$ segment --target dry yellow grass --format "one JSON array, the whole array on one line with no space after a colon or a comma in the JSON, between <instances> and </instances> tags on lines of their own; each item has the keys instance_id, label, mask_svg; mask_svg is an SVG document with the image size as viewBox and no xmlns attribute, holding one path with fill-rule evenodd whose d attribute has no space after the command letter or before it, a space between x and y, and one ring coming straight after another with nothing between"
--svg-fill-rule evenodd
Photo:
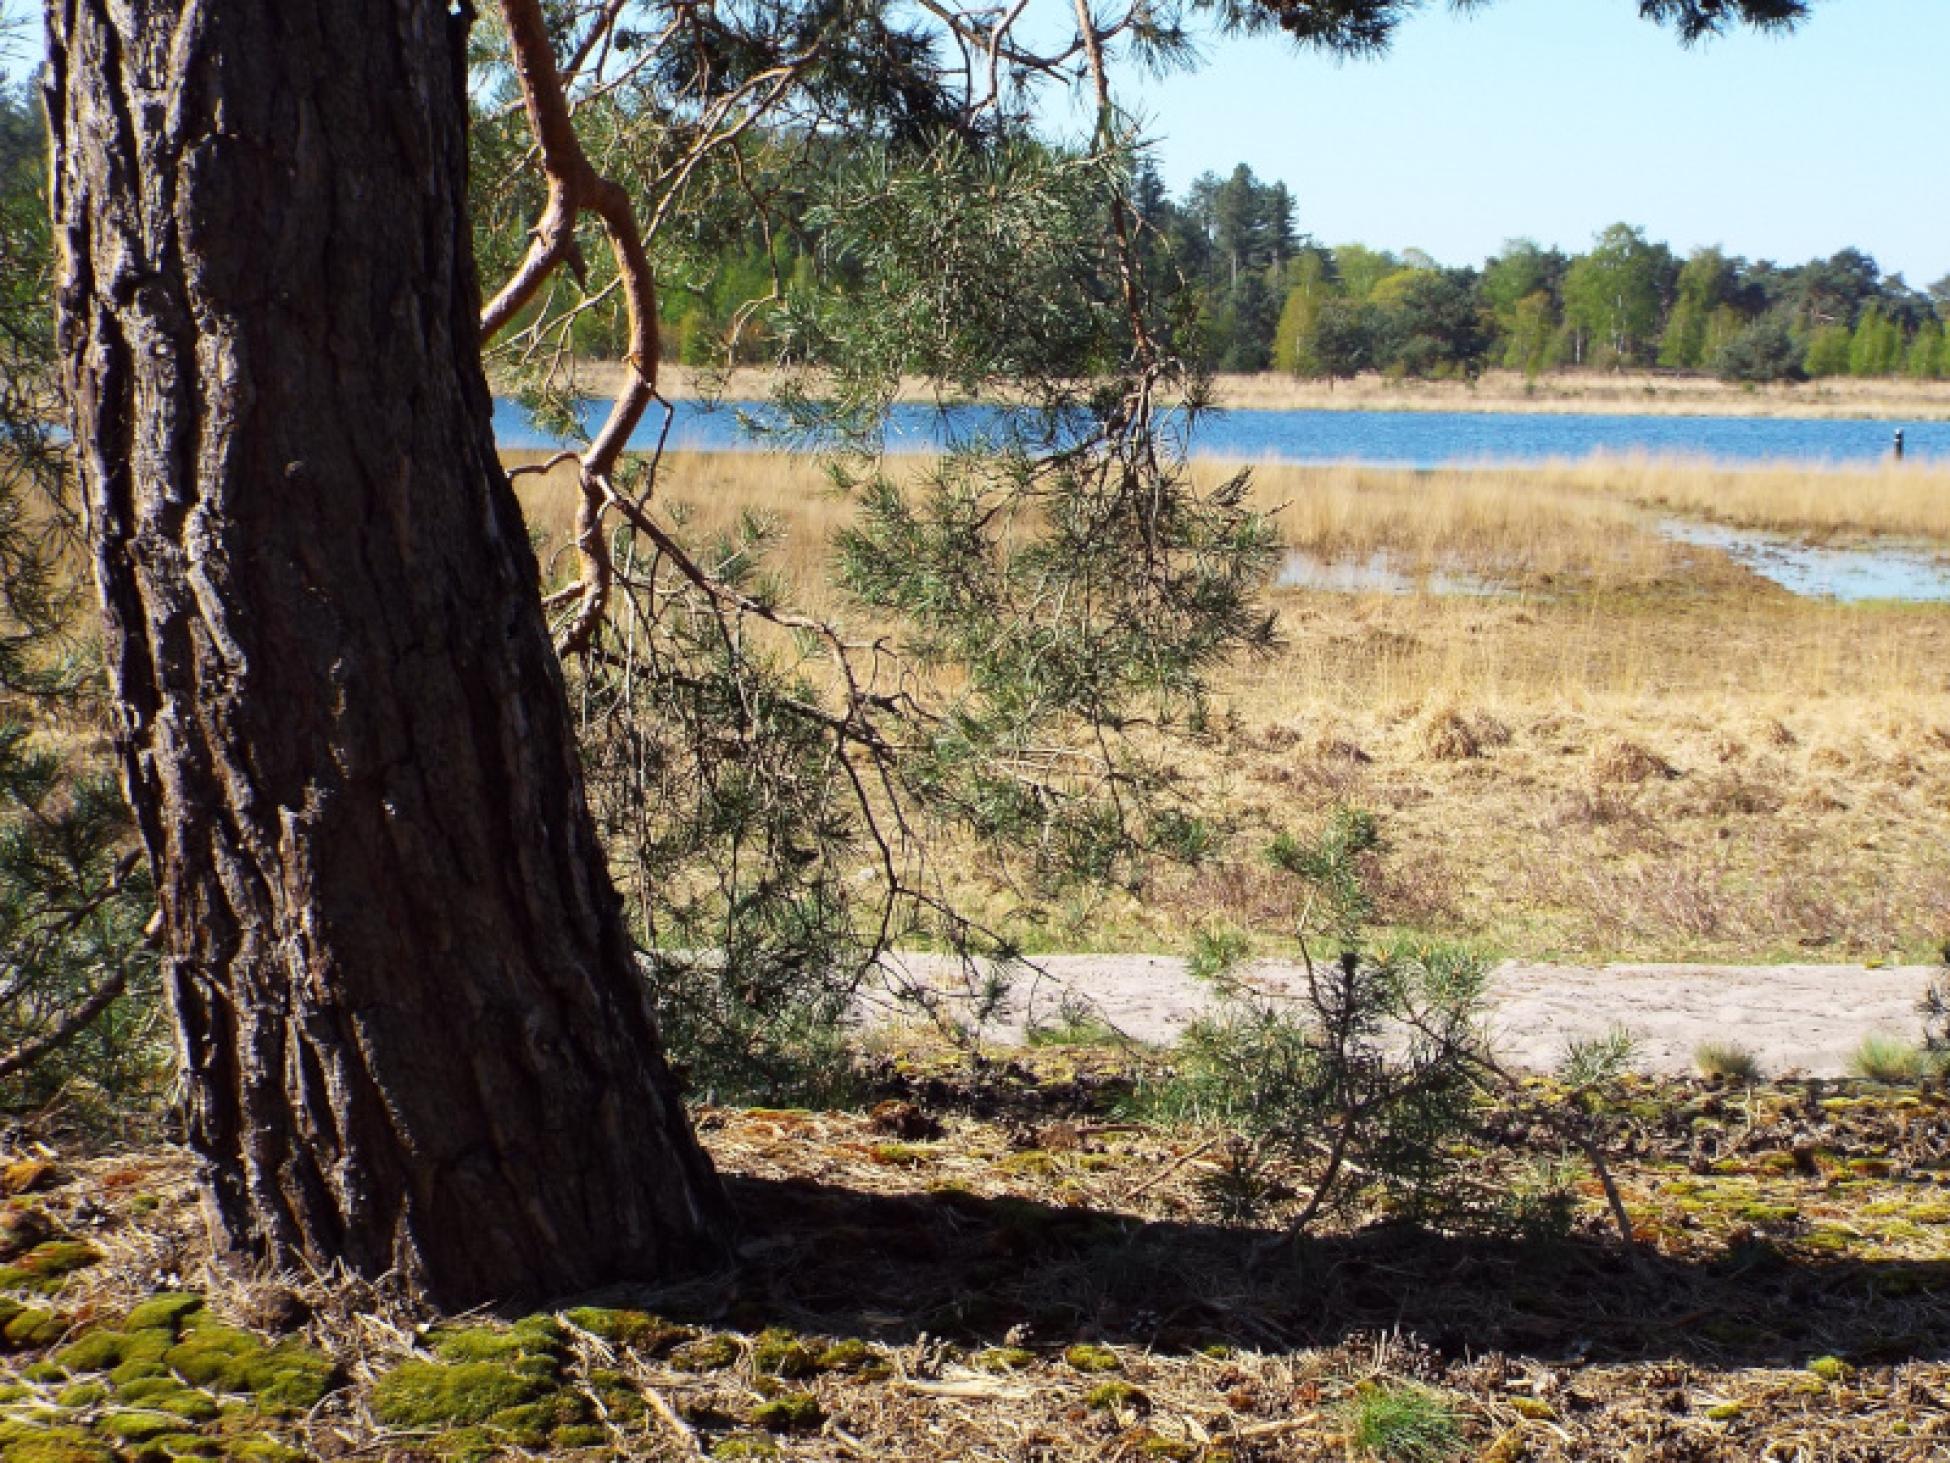
<instances>
[{"instance_id":1,"label":"dry yellow grass","mask_svg":"<svg viewBox=\"0 0 1950 1463\"><path fill-rule=\"evenodd\" d=\"M1941 606L1852 606L1796 599L1714 552L1671 545L1655 532L1656 513L1718 511L1761 526L1834 536L1879 529L1950 540L1932 497L1950 500L1950 476L1909 470L1859 474L1723 473L1687 465L1592 463L1535 471L1408 473L1278 467L1257 480L1289 543L1327 560L1386 558L1409 573L1472 572L1516 584L1517 593L1484 599L1413 594L1275 592L1284 644L1272 658L1221 679L1221 734L1182 758L1202 797L1242 827L1231 853L1212 872L1160 879L1138 897L1107 895L1026 936L1042 948L1181 947L1197 923L1218 916L1278 935L1291 913L1256 850L1275 829L1306 829L1339 803L1376 808L1395 849L1386 906L1391 919L1424 932L1477 937L1521 955L1749 958L1816 951L1838 958L1925 951L1950 932L1950 862L1940 834L1950 811L1950 611ZM788 458L734 454L670 460L661 494L706 527L726 527L744 510L774 515L784 533L778 565L818 609L835 604L818 577L829 539L848 513L809 466ZM568 475L521 486L535 523L562 541L574 490Z\"/></svg>"},{"instance_id":2,"label":"dry yellow grass","mask_svg":"<svg viewBox=\"0 0 1950 1463\"><path fill-rule=\"evenodd\" d=\"M1654 510L1817 540L1891 535L1950 545L1950 469L1918 463L1887 463L1873 470L1813 471L1791 465L1733 470L1706 462L1643 457L1599 457L1576 463L1552 464L1541 475L1566 491L1582 491L1619 498Z\"/></svg>"},{"instance_id":3,"label":"dry yellow grass","mask_svg":"<svg viewBox=\"0 0 1950 1463\"><path fill-rule=\"evenodd\" d=\"M1219 404L1235 409L1282 410L1483 411L1549 414L1589 412L1660 416L1748 416L1811 419L1941 420L1950 417L1950 381L1828 379L1795 385L1744 386L1725 383L1711 377L1655 372L1559 372L1532 379L1514 371L1488 371L1475 382L1394 380L1373 373L1332 385L1269 373L1217 376L1214 386Z\"/></svg>"},{"instance_id":4,"label":"dry yellow grass","mask_svg":"<svg viewBox=\"0 0 1950 1463\"><path fill-rule=\"evenodd\" d=\"M1381 555L1395 571L1417 577L1443 572L1460 573L1515 586L1542 586L1569 576L1589 589L1617 589L1689 572L1708 575L1724 565L1660 536L1649 518L1621 496L1607 496L1552 475L1506 470L1448 470L1425 473L1345 467L1309 468L1263 463L1253 473L1258 501L1277 518L1284 543L1324 563L1363 563ZM1227 469L1201 462L1197 475L1212 481Z\"/></svg>"}]
</instances>

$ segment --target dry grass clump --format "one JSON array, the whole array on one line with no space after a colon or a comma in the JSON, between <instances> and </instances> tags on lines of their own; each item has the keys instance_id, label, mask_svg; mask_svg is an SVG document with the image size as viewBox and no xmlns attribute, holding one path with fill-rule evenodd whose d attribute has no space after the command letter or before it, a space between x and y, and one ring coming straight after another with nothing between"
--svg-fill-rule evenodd
<instances>
[{"instance_id":1,"label":"dry grass clump","mask_svg":"<svg viewBox=\"0 0 1950 1463\"><path fill-rule=\"evenodd\" d=\"M1591 779L1599 787L1634 786L1657 778L1671 780L1681 775L1672 764L1635 741L1612 737L1593 750L1591 761Z\"/></svg>"},{"instance_id":2,"label":"dry grass clump","mask_svg":"<svg viewBox=\"0 0 1950 1463\"><path fill-rule=\"evenodd\" d=\"M1731 1040L1712 1040L1700 1044L1693 1052L1693 1065L1702 1077L1715 1078L1751 1084L1760 1080L1763 1074L1758 1057L1749 1049Z\"/></svg>"},{"instance_id":3,"label":"dry grass clump","mask_svg":"<svg viewBox=\"0 0 1950 1463\"><path fill-rule=\"evenodd\" d=\"M1445 707L1438 710L1422 722L1419 735L1424 754L1434 761L1457 761L1479 756L1481 744L1471 724L1454 709Z\"/></svg>"}]
</instances>

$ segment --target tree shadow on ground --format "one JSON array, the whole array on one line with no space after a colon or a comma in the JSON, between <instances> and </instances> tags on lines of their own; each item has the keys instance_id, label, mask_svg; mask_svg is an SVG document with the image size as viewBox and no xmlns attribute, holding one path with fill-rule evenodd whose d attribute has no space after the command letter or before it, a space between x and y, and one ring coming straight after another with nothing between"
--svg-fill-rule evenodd
<instances>
[{"instance_id":1,"label":"tree shadow on ground","mask_svg":"<svg viewBox=\"0 0 1950 1463\"><path fill-rule=\"evenodd\" d=\"M727 1181L744 1222L739 1273L714 1284L655 1297L664 1312L754 1329L768 1324L895 1343L927 1334L971 1344L1001 1344L1009 1335L1045 1345L1087 1338L1175 1352L1219 1345L1279 1352L1398 1332L1452 1358L1495 1352L1553 1363L1671 1360L1718 1368L1799 1366L1828 1353L1862 1364L1950 1357L1950 1261L1858 1261L1795 1252L1792 1242L1749 1241L1708 1257L1627 1256L1613 1239L1486 1240L1387 1226L1269 1249L1268 1231L1169 1221L948 1190L887 1194L807 1182L732 1177Z\"/></svg>"}]
</instances>

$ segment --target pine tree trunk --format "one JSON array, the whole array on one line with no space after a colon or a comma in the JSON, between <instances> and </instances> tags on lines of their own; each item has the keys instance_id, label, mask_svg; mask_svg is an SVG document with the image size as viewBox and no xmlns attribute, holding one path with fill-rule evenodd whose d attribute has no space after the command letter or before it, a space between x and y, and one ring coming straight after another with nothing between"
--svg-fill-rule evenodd
<instances>
[{"instance_id":1,"label":"pine tree trunk","mask_svg":"<svg viewBox=\"0 0 1950 1463\"><path fill-rule=\"evenodd\" d=\"M192 1136L217 1232L253 1256L401 1275L443 1304L530 1300L715 1261L729 1221L719 1184L686 1125L587 808L561 678L539 603L537 565L493 447L466 202L465 19L442 0L48 0L63 367L87 501L126 786L156 871Z\"/></svg>"}]
</instances>

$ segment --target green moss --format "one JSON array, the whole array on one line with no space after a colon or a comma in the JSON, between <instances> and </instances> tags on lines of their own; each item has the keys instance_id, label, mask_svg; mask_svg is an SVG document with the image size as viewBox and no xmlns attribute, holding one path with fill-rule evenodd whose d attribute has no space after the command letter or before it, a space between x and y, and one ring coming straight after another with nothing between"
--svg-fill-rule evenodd
<instances>
[{"instance_id":1,"label":"green moss","mask_svg":"<svg viewBox=\"0 0 1950 1463\"><path fill-rule=\"evenodd\" d=\"M769 1431L778 1432L809 1431L818 1427L825 1421L825 1412L815 1397L806 1392L787 1392L759 1404L751 1411L751 1421Z\"/></svg>"},{"instance_id":2,"label":"green moss","mask_svg":"<svg viewBox=\"0 0 1950 1463\"><path fill-rule=\"evenodd\" d=\"M56 1397L57 1405L65 1409L75 1409L93 1406L105 1400L109 1394L108 1386L98 1382L86 1382L72 1385L62 1390Z\"/></svg>"},{"instance_id":3,"label":"green moss","mask_svg":"<svg viewBox=\"0 0 1950 1463\"><path fill-rule=\"evenodd\" d=\"M153 1295L130 1311L123 1324L123 1331L165 1330L175 1337L179 1333L187 1317L203 1310L205 1303L203 1297L197 1294L164 1292Z\"/></svg>"},{"instance_id":4,"label":"green moss","mask_svg":"<svg viewBox=\"0 0 1950 1463\"><path fill-rule=\"evenodd\" d=\"M288 1340L271 1348L248 1373L249 1389L261 1407L277 1410L301 1411L310 1409L332 1391L339 1381L337 1364L331 1357L296 1340Z\"/></svg>"},{"instance_id":5,"label":"green moss","mask_svg":"<svg viewBox=\"0 0 1950 1463\"><path fill-rule=\"evenodd\" d=\"M1740 1218L1750 1223L1766 1225L1790 1222L1799 1216L1799 1208L1793 1205L1755 1202L1743 1205L1739 1211Z\"/></svg>"},{"instance_id":6,"label":"green moss","mask_svg":"<svg viewBox=\"0 0 1950 1463\"><path fill-rule=\"evenodd\" d=\"M260 1437L231 1442L226 1445L224 1451L226 1457L239 1463L304 1463L308 1455L272 1439Z\"/></svg>"},{"instance_id":7,"label":"green moss","mask_svg":"<svg viewBox=\"0 0 1950 1463\"><path fill-rule=\"evenodd\" d=\"M993 1373L1007 1373L1021 1370L1033 1364L1036 1359L1035 1353L1018 1347L987 1348L972 1357L972 1365L981 1370Z\"/></svg>"},{"instance_id":8,"label":"green moss","mask_svg":"<svg viewBox=\"0 0 1950 1463\"><path fill-rule=\"evenodd\" d=\"M1807 1365L1807 1371L1824 1382L1839 1383L1846 1381L1852 1373L1852 1369L1846 1362L1832 1355L1826 1355L1812 1359Z\"/></svg>"},{"instance_id":9,"label":"green moss","mask_svg":"<svg viewBox=\"0 0 1950 1463\"><path fill-rule=\"evenodd\" d=\"M145 1401L146 1406L162 1410L189 1421L204 1422L214 1420L219 1414L218 1404L206 1394L189 1388L182 1388L170 1393L159 1394Z\"/></svg>"},{"instance_id":10,"label":"green moss","mask_svg":"<svg viewBox=\"0 0 1950 1463\"><path fill-rule=\"evenodd\" d=\"M1057 1161L1054 1155L1042 1149L1032 1149L1011 1154L996 1165L1003 1172L1018 1175L1042 1176L1051 1174L1057 1169Z\"/></svg>"},{"instance_id":11,"label":"green moss","mask_svg":"<svg viewBox=\"0 0 1950 1463\"><path fill-rule=\"evenodd\" d=\"M929 1150L918 1146L900 1143L881 1143L871 1146L869 1156L874 1163L886 1166L909 1168L923 1166L933 1160L933 1153Z\"/></svg>"},{"instance_id":12,"label":"green moss","mask_svg":"<svg viewBox=\"0 0 1950 1463\"><path fill-rule=\"evenodd\" d=\"M71 1427L46 1427L23 1422L0 1422L0 1458L7 1463L115 1463L114 1453L105 1445L85 1432Z\"/></svg>"},{"instance_id":13,"label":"green moss","mask_svg":"<svg viewBox=\"0 0 1950 1463\"><path fill-rule=\"evenodd\" d=\"M659 1354L694 1338L697 1334L693 1329L672 1323L658 1316L637 1310L581 1307L563 1313L569 1322L613 1345L652 1355Z\"/></svg>"},{"instance_id":14,"label":"green moss","mask_svg":"<svg viewBox=\"0 0 1950 1463\"><path fill-rule=\"evenodd\" d=\"M753 1347L753 1369L759 1374L798 1379L817 1370L818 1359L815 1351L790 1332L778 1329L767 1329L755 1339Z\"/></svg>"},{"instance_id":15,"label":"green moss","mask_svg":"<svg viewBox=\"0 0 1950 1463\"><path fill-rule=\"evenodd\" d=\"M529 1446L539 1446L547 1442L559 1428L595 1422L596 1418L587 1397L579 1391L565 1389L553 1392L534 1402L521 1405L496 1414L488 1420L488 1427L517 1436Z\"/></svg>"},{"instance_id":16,"label":"green moss","mask_svg":"<svg viewBox=\"0 0 1950 1463\"><path fill-rule=\"evenodd\" d=\"M731 1460L773 1459L781 1455L778 1446L769 1438L762 1434L746 1434L733 1434L720 1440L711 1447L710 1455L713 1459Z\"/></svg>"},{"instance_id":17,"label":"green moss","mask_svg":"<svg viewBox=\"0 0 1950 1463\"><path fill-rule=\"evenodd\" d=\"M135 1383L153 1379L169 1379L174 1386L173 1375L164 1364L159 1361L144 1359L135 1359L113 1367L107 1374L109 1381L119 1388L126 1388Z\"/></svg>"},{"instance_id":18,"label":"green moss","mask_svg":"<svg viewBox=\"0 0 1950 1463\"><path fill-rule=\"evenodd\" d=\"M1139 1457L1170 1460L1174 1463L1188 1463L1198 1457L1199 1450L1192 1444L1147 1432L1136 1443L1136 1451Z\"/></svg>"},{"instance_id":19,"label":"green moss","mask_svg":"<svg viewBox=\"0 0 1950 1463\"><path fill-rule=\"evenodd\" d=\"M720 1370L735 1364L740 1354L740 1346L729 1336L719 1335L700 1338L677 1348L670 1356L671 1365L679 1370L696 1373Z\"/></svg>"},{"instance_id":20,"label":"green moss","mask_svg":"<svg viewBox=\"0 0 1950 1463\"><path fill-rule=\"evenodd\" d=\"M45 1242L33 1248L9 1265L0 1268L0 1289L29 1291L40 1294L52 1294L60 1290L70 1274L99 1262L102 1254L92 1246L80 1241L56 1240Z\"/></svg>"},{"instance_id":21,"label":"green moss","mask_svg":"<svg viewBox=\"0 0 1950 1463\"><path fill-rule=\"evenodd\" d=\"M871 1376L888 1374L891 1370L885 1360L864 1342L856 1338L845 1338L824 1348L817 1357L817 1367L823 1371L852 1373Z\"/></svg>"},{"instance_id":22,"label":"green moss","mask_svg":"<svg viewBox=\"0 0 1950 1463\"><path fill-rule=\"evenodd\" d=\"M4 1337L7 1349L16 1350L40 1349L58 1342L67 1331L69 1323L65 1316L38 1307L17 1307L0 1328L0 1337Z\"/></svg>"},{"instance_id":23,"label":"green moss","mask_svg":"<svg viewBox=\"0 0 1950 1463\"><path fill-rule=\"evenodd\" d=\"M640 1420L647 1415L648 1407L642 1396L623 1374L599 1369L589 1372L588 1384L596 1394L608 1418L616 1422L632 1422Z\"/></svg>"},{"instance_id":24,"label":"green moss","mask_svg":"<svg viewBox=\"0 0 1950 1463\"><path fill-rule=\"evenodd\" d=\"M535 1401L550 1390L546 1382L492 1362L445 1363L413 1360L403 1363L379 1381L373 1393L374 1414L391 1426L406 1428L429 1428L475 1425L511 1408Z\"/></svg>"},{"instance_id":25,"label":"green moss","mask_svg":"<svg viewBox=\"0 0 1950 1463\"><path fill-rule=\"evenodd\" d=\"M184 1383L172 1374L164 1372L159 1375L153 1375L135 1379L117 1388L117 1396L121 1401L131 1404L147 1402L150 1398L172 1394L184 1390Z\"/></svg>"},{"instance_id":26,"label":"green moss","mask_svg":"<svg viewBox=\"0 0 1950 1463\"><path fill-rule=\"evenodd\" d=\"M1140 1411L1148 1409L1149 1401L1142 1391L1121 1379L1100 1383L1085 1396L1085 1405L1095 1411Z\"/></svg>"},{"instance_id":27,"label":"green moss","mask_svg":"<svg viewBox=\"0 0 1950 1463\"><path fill-rule=\"evenodd\" d=\"M267 1350L259 1338L239 1328L211 1324L197 1327L182 1341L166 1348L162 1359L171 1369L187 1381L221 1391L238 1392L251 1390L244 1382L249 1366ZM134 1333L137 1337L160 1334L158 1330Z\"/></svg>"},{"instance_id":28,"label":"green moss","mask_svg":"<svg viewBox=\"0 0 1950 1463\"><path fill-rule=\"evenodd\" d=\"M1709 1406L1704 1415L1708 1420L1725 1422L1735 1420L1742 1416L1745 1410L1744 1405L1736 1400Z\"/></svg>"},{"instance_id":29,"label":"green moss","mask_svg":"<svg viewBox=\"0 0 1950 1463\"><path fill-rule=\"evenodd\" d=\"M0 1382L0 1404L16 1401L28 1396L32 1395L32 1389L23 1384L16 1382Z\"/></svg>"},{"instance_id":30,"label":"green moss","mask_svg":"<svg viewBox=\"0 0 1950 1463\"><path fill-rule=\"evenodd\" d=\"M1111 1372L1121 1370L1121 1363L1114 1352L1105 1346L1082 1343L1070 1346L1064 1353L1064 1361L1074 1370L1087 1374Z\"/></svg>"},{"instance_id":31,"label":"green moss","mask_svg":"<svg viewBox=\"0 0 1950 1463\"><path fill-rule=\"evenodd\" d=\"M71 1372L109 1371L132 1361L159 1362L170 1347L170 1337L165 1333L153 1331L127 1333L105 1329L87 1333L54 1354L52 1361Z\"/></svg>"},{"instance_id":32,"label":"green moss","mask_svg":"<svg viewBox=\"0 0 1950 1463\"><path fill-rule=\"evenodd\" d=\"M222 1457L222 1442L192 1433L171 1433L149 1439L129 1450L133 1463L177 1463L177 1460L214 1459Z\"/></svg>"},{"instance_id":33,"label":"green moss","mask_svg":"<svg viewBox=\"0 0 1950 1463\"><path fill-rule=\"evenodd\" d=\"M204 1323L187 1330L182 1341L164 1351L163 1360L182 1379L215 1391L252 1394L260 1406L277 1410L309 1409L331 1391L337 1379L336 1365L328 1356L293 1339L269 1347L257 1336L232 1327ZM157 1330L135 1333L137 1337L165 1334Z\"/></svg>"},{"instance_id":34,"label":"green moss","mask_svg":"<svg viewBox=\"0 0 1950 1463\"><path fill-rule=\"evenodd\" d=\"M182 1432L183 1419L169 1412L147 1409L139 1411L111 1412L97 1423L100 1431L124 1443L139 1444Z\"/></svg>"},{"instance_id":35,"label":"green moss","mask_svg":"<svg viewBox=\"0 0 1950 1463\"><path fill-rule=\"evenodd\" d=\"M560 1450L603 1447L610 1443L610 1430L599 1424L576 1424L559 1428L551 1436L550 1443L553 1448Z\"/></svg>"}]
</instances>

